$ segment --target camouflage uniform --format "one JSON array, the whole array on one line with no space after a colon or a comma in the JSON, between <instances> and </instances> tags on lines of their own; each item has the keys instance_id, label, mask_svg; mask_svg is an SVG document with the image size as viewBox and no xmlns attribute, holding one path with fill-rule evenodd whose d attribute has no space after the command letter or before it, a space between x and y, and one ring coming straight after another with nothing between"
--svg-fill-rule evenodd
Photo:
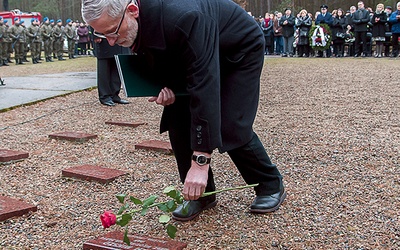
<instances>
[{"instance_id":1,"label":"camouflage uniform","mask_svg":"<svg viewBox=\"0 0 400 250\"><path fill-rule=\"evenodd\" d=\"M56 52L58 60L65 60L63 57L63 45L64 39L62 35L63 35L63 31L60 20L57 21L57 25L55 25L53 29L54 47L54 51Z\"/></svg>"},{"instance_id":2,"label":"camouflage uniform","mask_svg":"<svg viewBox=\"0 0 400 250\"><path fill-rule=\"evenodd\" d=\"M7 36L6 31L7 33L7 29L3 22L3 20L1 17L0 22L0 66L8 66L7 59L7 44L5 41L5 37Z\"/></svg>"},{"instance_id":3,"label":"camouflage uniform","mask_svg":"<svg viewBox=\"0 0 400 250\"><path fill-rule=\"evenodd\" d=\"M72 22L69 18L67 21L67 25L65 27L64 31L67 38L68 44L68 53L69 59L71 59L75 58L74 54L75 44L75 31L72 26Z\"/></svg>"},{"instance_id":4,"label":"camouflage uniform","mask_svg":"<svg viewBox=\"0 0 400 250\"><path fill-rule=\"evenodd\" d=\"M8 31L9 35L12 39L13 43L13 47L15 52L15 56L16 64L23 64L22 60L23 58L24 47L25 39L24 28L20 25L18 19L15 24L10 27Z\"/></svg>"},{"instance_id":5,"label":"camouflage uniform","mask_svg":"<svg viewBox=\"0 0 400 250\"><path fill-rule=\"evenodd\" d=\"M44 51L46 62L52 62L52 40L52 28L48 21L49 20L45 18L45 21L41 27L41 29L40 29L43 42L44 42Z\"/></svg>"},{"instance_id":6,"label":"camouflage uniform","mask_svg":"<svg viewBox=\"0 0 400 250\"><path fill-rule=\"evenodd\" d=\"M41 38L40 31L37 20L33 20L32 25L27 28L27 32L26 33L29 38L30 42L30 46L32 61L33 64L40 63L39 61L40 49Z\"/></svg>"}]
</instances>

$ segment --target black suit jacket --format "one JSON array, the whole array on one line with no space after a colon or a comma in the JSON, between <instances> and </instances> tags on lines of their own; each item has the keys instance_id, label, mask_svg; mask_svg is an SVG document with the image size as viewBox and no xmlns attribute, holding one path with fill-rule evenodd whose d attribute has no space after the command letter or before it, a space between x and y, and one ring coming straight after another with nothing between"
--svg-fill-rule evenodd
<instances>
[{"instance_id":1,"label":"black suit jacket","mask_svg":"<svg viewBox=\"0 0 400 250\"><path fill-rule=\"evenodd\" d=\"M262 54L256 59L258 63L263 60L264 37L260 28L256 21L239 6L230 0L148 0L139 2L139 34L134 49L153 69L165 85L173 90L179 85L184 85L189 93L190 110L191 150L210 151L218 147L222 151L233 149L250 141L252 137L252 127L258 104L259 82L249 82L245 88L240 92L238 85L234 86L236 80L246 81L247 79L223 80L240 69L241 62L245 60L247 55L259 50ZM177 99L176 104L165 107L161 125L161 132L168 130L173 126L179 126L179 108L175 107L184 101ZM262 61L254 70L248 69L248 74L254 74L258 78L262 67ZM243 94L252 92L254 94Z\"/></svg>"}]
</instances>

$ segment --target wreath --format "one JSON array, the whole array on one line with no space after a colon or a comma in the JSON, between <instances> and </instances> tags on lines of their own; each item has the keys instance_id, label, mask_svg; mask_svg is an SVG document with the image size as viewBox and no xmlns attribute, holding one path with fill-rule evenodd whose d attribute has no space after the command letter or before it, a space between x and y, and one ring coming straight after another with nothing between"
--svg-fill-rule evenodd
<instances>
[{"instance_id":1,"label":"wreath","mask_svg":"<svg viewBox=\"0 0 400 250\"><path fill-rule=\"evenodd\" d=\"M332 35L330 27L326 24L323 23L318 25L314 26L310 29L309 36L310 46L315 50L319 50L321 51L329 49L332 39Z\"/></svg>"}]
</instances>

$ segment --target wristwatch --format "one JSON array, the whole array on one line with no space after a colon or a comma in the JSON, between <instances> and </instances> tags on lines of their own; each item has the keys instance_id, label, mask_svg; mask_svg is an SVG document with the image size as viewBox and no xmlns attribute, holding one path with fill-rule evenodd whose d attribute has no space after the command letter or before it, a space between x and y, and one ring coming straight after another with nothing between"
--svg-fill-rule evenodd
<instances>
[{"instance_id":1,"label":"wristwatch","mask_svg":"<svg viewBox=\"0 0 400 250\"><path fill-rule=\"evenodd\" d=\"M201 155L194 155L192 156L192 160L195 161L198 165L202 166L210 163L211 162L211 158L207 158L205 155L199 154Z\"/></svg>"}]
</instances>

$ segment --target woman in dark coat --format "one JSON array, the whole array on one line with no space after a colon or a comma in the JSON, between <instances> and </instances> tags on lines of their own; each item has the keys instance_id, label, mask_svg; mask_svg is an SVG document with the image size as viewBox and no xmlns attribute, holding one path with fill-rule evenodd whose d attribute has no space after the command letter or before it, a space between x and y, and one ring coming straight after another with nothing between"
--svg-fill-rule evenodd
<instances>
[{"instance_id":1,"label":"woman in dark coat","mask_svg":"<svg viewBox=\"0 0 400 250\"><path fill-rule=\"evenodd\" d=\"M372 29L372 33L373 41L377 42L376 43L376 47L375 56L380 58L382 57L383 45L384 41L385 43L385 24L387 21L387 16L385 12L384 11L384 5L382 4L378 4L375 12L371 20L373 25Z\"/></svg>"},{"instance_id":2,"label":"woman in dark coat","mask_svg":"<svg viewBox=\"0 0 400 250\"><path fill-rule=\"evenodd\" d=\"M345 30L346 24L346 20L344 11L340 8L339 8L336 15L335 15L333 19L332 30L332 38L334 50L336 57L343 57L346 29Z\"/></svg>"},{"instance_id":3,"label":"woman in dark coat","mask_svg":"<svg viewBox=\"0 0 400 250\"><path fill-rule=\"evenodd\" d=\"M296 19L295 23L298 28L299 37L298 38L297 47L298 57L303 57L304 54L306 56L304 57L309 57L310 51L309 38L309 31L312 25L312 20L309 16L306 10L304 10L304 9L300 11L299 15Z\"/></svg>"},{"instance_id":4,"label":"woman in dark coat","mask_svg":"<svg viewBox=\"0 0 400 250\"><path fill-rule=\"evenodd\" d=\"M266 12L265 17L261 23L261 27L263 31L265 40L265 55L268 55L273 53L273 38L274 40L273 33L273 21L270 17L269 13L267 13Z\"/></svg>"}]
</instances>

